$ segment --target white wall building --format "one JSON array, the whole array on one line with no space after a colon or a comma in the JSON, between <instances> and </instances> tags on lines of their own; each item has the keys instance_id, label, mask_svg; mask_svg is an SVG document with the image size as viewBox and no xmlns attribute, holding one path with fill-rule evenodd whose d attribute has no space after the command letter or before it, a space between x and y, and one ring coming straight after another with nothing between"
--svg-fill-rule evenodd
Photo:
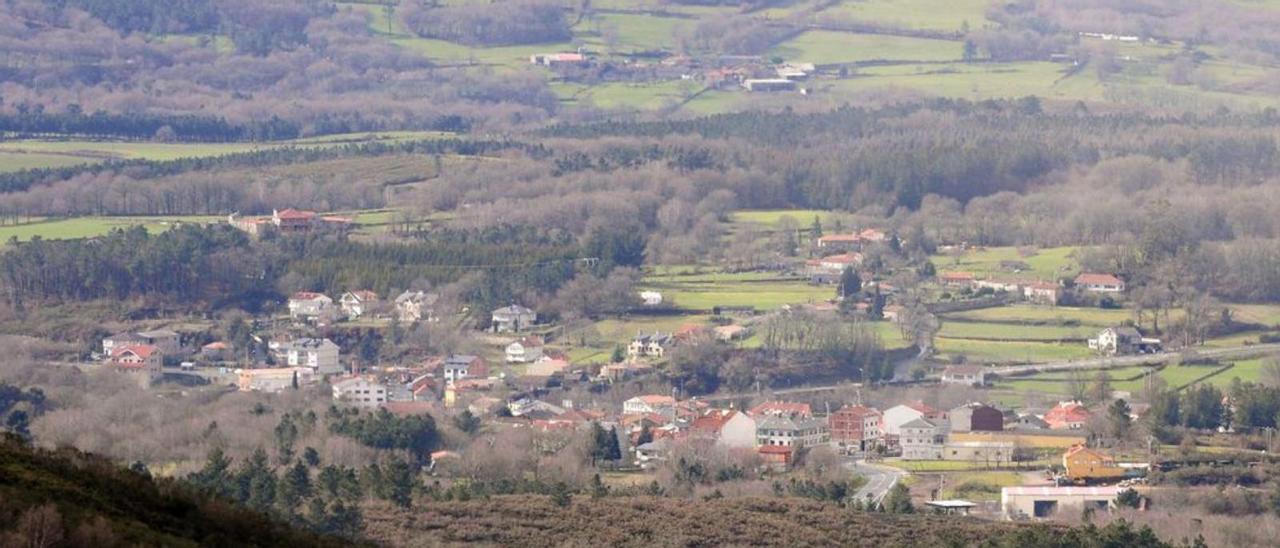
<instances>
[{"instance_id":1,"label":"white wall building","mask_svg":"<svg viewBox=\"0 0 1280 548\"><path fill-rule=\"evenodd\" d=\"M340 373L342 368L339 362L339 347L329 339L301 338L293 341L288 345L287 358L288 365L294 367L306 367L310 368L319 375L326 375Z\"/></svg>"}]
</instances>

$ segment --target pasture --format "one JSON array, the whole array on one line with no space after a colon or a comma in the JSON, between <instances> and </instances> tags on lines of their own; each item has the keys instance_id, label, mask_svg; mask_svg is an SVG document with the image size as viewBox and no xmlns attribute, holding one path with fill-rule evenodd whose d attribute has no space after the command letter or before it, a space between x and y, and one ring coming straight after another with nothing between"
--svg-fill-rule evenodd
<instances>
[{"instance_id":1,"label":"pasture","mask_svg":"<svg viewBox=\"0 0 1280 548\"><path fill-rule=\"evenodd\" d=\"M1013 277L1034 278L1050 281L1077 274L1079 268L1073 257L1076 247L1064 247L1041 249L1028 249L1012 247L991 247L971 249L950 254L935 255L931 259L938 271L959 271L972 273L980 278L1003 277ZM1016 263L1023 268L1006 268L1002 265L1013 265Z\"/></svg>"},{"instance_id":2,"label":"pasture","mask_svg":"<svg viewBox=\"0 0 1280 548\"><path fill-rule=\"evenodd\" d=\"M1093 354L1084 343L1012 342L938 338L934 344L941 358L948 359L955 356L964 356L968 361L978 363L1008 364L1048 362L1088 358Z\"/></svg>"},{"instance_id":3,"label":"pasture","mask_svg":"<svg viewBox=\"0 0 1280 548\"><path fill-rule=\"evenodd\" d=\"M874 61L894 61L935 62L959 60L962 55L962 44L956 41L831 31L811 30L780 44L771 50L770 55L781 57L788 61L828 64Z\"/></svg>"},{"instance_id":4,"label":"pasture","mask_svg":"<svg viewBox=\"0 0 1280 548\"><path fill-rule=\"evenodd\" d=\"M944 2L933 0L845 0L821 12L836 17L843 17L861 21L873 21L883 25L906 29L919 29L939 31L959 31L963 25L967 24L973 29L982 28L986 22L985 11L991 4L986 0L951 0Z\"/></svg>"},{"instance_id":5,"label":"pasture","mask_svg":"<svg viewBox=\"0 0 1280 548\"><path fill-rule=\"evenodd\" d=\"M105 235L114 229L142 225L151 233L161 232L182 223L209 223L221 221L222 217L214 216L179 216L159 217L140 216L136 217L79 217L75 218L43 220L27 223L0 226L0 242L6 242L13 238L22 241L28 241L36 236L50 240L89 238Z\"/></svg>"}]
</instances>

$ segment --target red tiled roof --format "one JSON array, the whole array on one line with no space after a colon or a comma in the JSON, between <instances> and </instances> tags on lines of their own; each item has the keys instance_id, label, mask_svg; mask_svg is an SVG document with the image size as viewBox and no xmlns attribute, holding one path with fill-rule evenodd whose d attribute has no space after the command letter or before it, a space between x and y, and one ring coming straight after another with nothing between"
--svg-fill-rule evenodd
<instances>
[{"instance_id":1,"label":"red tiled roof","mask_svg":"<svg viewBox=\"0 0 1280 548\"><path fill-rule=\"evenodd\" d=\"M277 212L276 216L281 219L296 220L308 220L315 217L316 213L312 211L303 211L289 208Z\"/></svg>"},{"instance_id":2,"label":"red tiled roof","mask_svg":"<svg viewBox=\"0 0 1280 548\"><path fill-rule=\"evenodd\" d=\"M844 253L846 254L841 254L824 257L820 259L820 263L852 264L859 263L862 259L862 255L857 253Z\"/></svg>"},{"instance_id":3,"label":"red tiled roof","mask_svg":"<svg viewBox=\"0 0 1280 548\"><path fill-rule=\"evenodd\" d=\"M764 445L759 447L758 452L764 454L769 454L788 455L792 453L793 449L787 446L773 445Z\"/></svg>"},{"instance_id":4,"label":"red tiled roof","mask_svg":"<svg viewBox=\"0 0 1280 548\"><path fill-rule=\"evenodd\" d=\"M730 410L715 410L697 418L690 425L691 430L704 433L718 433L721 428L736 414L736 411Z\"/></svg>"},{"instance_id":5,"label":"red tiled roof","mask_svg":"<svg viewBox=\"0 0 1280 548\"><path fill-rule=\"evenodd\" d=\"M806 403L800 403L777 401L768 401L760 404L751 409L748 414L752 416L756 416L768 414L794 414L806 416L810 416L812 412L810 405Z\"/></svg>"},{"instance_id":6,"label":"red tiled roof","mask_svg":"<svg viewBox=\"0 0 1280 548\"><path fill-rule=\"evenodd\" d=\"M1101 273L1083 273L1075 278L1075 283L1079 285L1113 285L1117 286L1123 284L1123 281L1114 275Z\"/></svg>"},{"instance_id":7,"label":"red tiled roof","mask_svg":"<svg viewBox=\"0 0 1280 548\"><path fill-rule=\"evenodd\" d=\"M856 234L833 234L819 237L819 243L854 243L858 242L862 239L860 235Z\"/></svg>"},{"instance_id":8,"label":"red tiled roof","mask_svg":"<svg viewBox=\"0 0 1280 548\"><path fill-rule=\"evenodd\" d=\"M158 350L154 345L138 344L114 348L112 356L115 357L119 357L126 353L131 353L143 359L147 359Z\"/></svg>"}]
</instances>

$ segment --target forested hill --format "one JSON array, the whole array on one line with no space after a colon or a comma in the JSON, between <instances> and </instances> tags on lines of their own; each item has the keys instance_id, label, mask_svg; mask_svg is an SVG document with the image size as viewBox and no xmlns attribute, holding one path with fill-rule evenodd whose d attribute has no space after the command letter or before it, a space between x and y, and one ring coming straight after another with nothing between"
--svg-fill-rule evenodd
<instances>
[{"instance_id":1,"label":"forested hill","mask_svg":"<svg viewBox=\"0 0 1280 548\"><path fill-rule=\"evenodd\" d=\"M351 546L351 540L325 537L298 530L231 503L205 498L175 480L153 480L143 471L130 471L102 458L72 450L46 451L30 449L15 437L0 439L0 546L89 546L100 548L119 546L297 546L302 547Z\"/></svg>"}]
</instances>

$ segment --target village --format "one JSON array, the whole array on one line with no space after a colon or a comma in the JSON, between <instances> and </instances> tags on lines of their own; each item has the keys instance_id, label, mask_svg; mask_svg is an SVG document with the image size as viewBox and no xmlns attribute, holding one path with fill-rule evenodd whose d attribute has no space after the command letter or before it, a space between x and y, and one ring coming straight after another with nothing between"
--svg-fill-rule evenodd
<instances>
[{"instance_id":1,"label":"village","mask_svg":"<svg viewBox=\"0 0 1280 548\"><path fill-rule=\"evenodd\" d=\"M1120 493L1140 483L1152 466L1177 466L1177 459L1156 443L1141 451L1110 452L1111 432L1142 420L1152 402L1137 403L1134 392L1109 389L1104 370L1170 359L1160 339L1146 336L1130 321L1107 325L1076 344L1090 357L1053 364L1032 362L1004 367L931 358L914 346L874 383L867 378L782 390L759 388L747 393L685 395L678 385L655 391L674 351L700 345L741 349L771 318L813 313L905 327L927 308L910 302L891 284L868 273L864 254L902 245L894 234L870 228L814 238L812 256L794 266L806 284L830 288L832 298L758 312L725 305L721 321L683 324L671 331L639 331L613 348L606 362L574 360L572 337L542 319L537 310L515 303L489 311L484 328L473 333L485 351L430 356L407 363L375 363L362 357L358 341L345 347L324 335L349 324L386 329L447 321L459 311L447 309L437 292L410 289L387 297L358 287L334 296L308 291L296 292L239 345L227 340L207 341L166 329L119 333L101 340L101 363L161 389L175 379L267 395L298 391L330 398L335 405L395 414L475 417L490 429L523 429L548 434L603 429L616 441L614 466L619 477L643 478L679 455L715 453L768 475L786 476L813 458L837 458L849 472L876 479L857 492L870 507L883 502L893 488L909 484L917 501L938 511L1016 520L1062 517L1061 513L1113 507ZM1112 274L1084 272L1064 281L1014 276L981 276L959 270L934 274L932 295L955 294L932 305L937 313L1024 305L1049 310L1067 303L1117 303L1124 299L1126 283ZM1101 372L1088 389L1096 396L1041 394L1039 408L992 395L991 389L1003 380L1055 369ZM259 237L272 232L344 231L349 220L288 209L262 219L228 219L233 226ZM663 306L663 293L645 288L634 295L636 311ZM971 493L964 478L997 473L1002 481ZM444 447L430 457L444 466L459 453ZM919 334L911 334L917 346L930 344Z\"/></svg>"}]
</instances>

